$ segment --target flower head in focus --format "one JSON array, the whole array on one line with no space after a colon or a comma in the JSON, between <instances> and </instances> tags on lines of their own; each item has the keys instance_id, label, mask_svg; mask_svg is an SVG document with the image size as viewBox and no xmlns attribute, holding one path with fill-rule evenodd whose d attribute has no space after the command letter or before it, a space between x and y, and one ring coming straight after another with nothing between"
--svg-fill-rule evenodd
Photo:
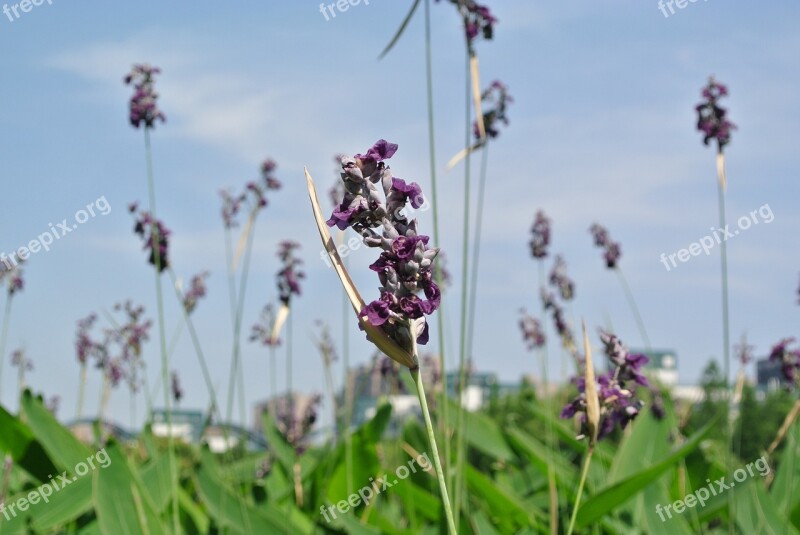
<instances>
[{"instance_id":1,"label":"flower head in focus","mask_svg":"<svg viewBox=\"0 0 800 535\"><path fill-rule=\"evenodd\" d=\"M166 122L166 117L158 108L157 104L158 94L154 88L155 76L161 72L159 68L144 64L136 64L124 79L125 85L132 85L134 91L129 104L129 120L132 126L139 128L143 123L145 128L154 128L157 121Z\"/></svg>"},{"instance_id":2,"label":"flower head in focus","mask_svg":"<svg viewBox=\"0 0 800 535\"><path fill-rule=\"evenodd\" d=\"M428 328L425 316L432 314L440 306L441 292L434 280L433 263L440 250L428 247L430 237L418 233L417 220L408 220L404 209L409 202L413 208L419 208L424 202L421 189L417 184L393 176L385 161L394 155L399 146L380 139L366 153L343 159L341 176L344 186L344 196L327 223L330 227L335 226L342 230L350 227L362 236L365 245L381 250L379 257L369 268L377 273L381 284L380 297L364 307L359 316L380 329L401 347L410 348L414 341L422 345L428 342ZM382 189L384 199L380 196L378 186Z\"/></svg>"},{"instance_id":3,"label":"flower head in focus","mask_svg":"<svg viewBox=\"0 0 800 535\"><path fill-rule=\"evenodd\" d=\"M550 243L551 235L551 221L541 209L536 214L534 222L531 228L531 239L530 243L531 253L534 258L539 259L547 257L548 253L547 249Z\"/></svg>"},{"instance_id":4,"label":"flower head in focus","mask_svg":"<svg viewBox=\"0 0 800 535\"><path fill-rule=\"evenodd\" d=\"M595 246L600 247L604 249L603 258L608 268L613 269L617 267L618 262L621 257L621 246L618 242L612 241L607 229L596 223L590 227L590 232L593 237Z\"/></svg>"},{"instance_id":5,"label":"flower head in focus","mask_svg":"<svg viewBox=\"0 0 800 535\"><path fill-rule=\"evenodd\" d=\"M697 129L702 132L704 136L703 143L708 146L713 139L717 142L718 152L722 153L725 146L730 143L731 131L737 128L727 117L727 110L719 105L719 100L729 94L726 86L717 82L712 76L702 91L703 101L695 107L698 116Z\"/></svg>"},{"instance_id":6,"label":"flower head in focus","mask_svg":"<svg viewBox=\"0 0 800 535\"><path fill-rule=\"evenodd\" d=\"M508 104L513 103L513 98L508 93L507 86L499 81L495 80L481 95L481 100L487 104L483 116L483 121L486 133L489 139L498 137L500 133L498 128L500 123L507 126L509 121L506 115L506 109ZM473 125L473 131L476 138L480 139L480 129L476 120Z\"/></svg>"}]
</instances>

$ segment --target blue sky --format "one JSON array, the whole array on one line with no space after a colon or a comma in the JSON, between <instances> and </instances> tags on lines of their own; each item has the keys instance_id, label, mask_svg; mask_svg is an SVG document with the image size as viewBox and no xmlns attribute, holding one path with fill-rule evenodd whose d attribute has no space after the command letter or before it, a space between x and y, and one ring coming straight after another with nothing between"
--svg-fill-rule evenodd
<instances>
[{"instance_id":1,"label":"blue sky","mask_svg":"<svg viewBox=\"0 0 800 535\"><path fill-rule=\"evenodd\" d=\"M259 219L245 315L246 328L256 320L262 305L275 299L276 243L289 237L302 243L308 278L294 311L296 384L304 391L324 391L322 363L310 340L316 318L327 318L340 341L340 285L319 258L320 247L301 173L305 164L324 190L334 181L333 153L360 153L381 137L401 145L391 164L396 175L429 188L422 21L420 12L396 48L382 62L375 59L407 11L410 2L372 0L326 21L313 1L242 4L140 2L130 5L52 0L11 21L1 15L0 153L3 177L1 251L9 253L100 197L106 197L112 212L91 219L27 263L27 289L14 300L7 352L22 346L37 365L28 382L48 395L60 394L64 419L74 415L79 371L73 349L76 320L131 297L154 316L153 277L125 206L146 196L142 134L126 123L128 89L120 81L132 63L146 61L163 68L158 87L168 120L153 136L159 215L173 231L172 264L184 279L203 269L211 270L210 295L194 314L217 387L225 398L231 342L218 191L254 179L263 158L275 158L284 187ZM573 2L490 1L498 20L495 42L478 44L484 85L496 77L507 83L515 99L509 127L491 147L474 355L477 369L496 371L505 382L539 370L534 356L524 351L517 325L519 307L537 310L537 268L527 252L528 231L536 209L543 208L554 221L553 251L564 254L578 289L569 317L584 318L590 326L610 325L632 347L642 343L616 276L605 269L586 229L595 221L603 223L623 246L622 267L639 303L653 346L678 352L681 382L694 382L709 359L721 355L719 247L668 272L659 259L705 237L718 222L713 150L703 147L693 122L700 88L712 72L732 90L726 104L738 129L728 150L728 221L768 204L775 220L753 226L729 242L732 340L745 332L761 356L781 337L797 334L798 250L796 139L800 133L798 5L788 0L759 4L736 0L695 2L665 19L656 2ZM463 144L463 48L458 18L449 4L433 4L435 99L443 248L458 284L464 168L446 172L443 165ZM183 377L186 407L204 407L205 388L187 335L178 344L173 363ZM246 342L243 354L248 405L264 397L269 384L266 351ZM354 278L368 299L376 294L377 281L367 267L374 252L363 250L351 256ZM453 289L445 297L449 361L455 360L458 296ZM365 363L373 352L349 316L353 362ZM109 414L126 426L130 420L128 393L122 388L112 396ZM145 349L151 386L159 369L156 331ZM15 408L15 381L6 356L2 402ZM99 375L91 373L86 413L95 414L99 398ZM167 334L171 335L180 317L174 300L167 299ZM430 212L422 212L421 228L431 229ZM562 369L555 351L551 350L551 369Z\"/></svg>"}]
</instances>

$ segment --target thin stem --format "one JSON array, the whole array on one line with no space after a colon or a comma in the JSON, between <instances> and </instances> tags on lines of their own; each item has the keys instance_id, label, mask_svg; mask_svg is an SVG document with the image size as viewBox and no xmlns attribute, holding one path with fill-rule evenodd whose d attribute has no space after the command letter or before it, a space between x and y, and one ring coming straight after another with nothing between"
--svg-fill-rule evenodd
<instances>
[{"instance_id":1,"label":"thin stem","mask_svg":"<svg viewBox=\"0 0 800 535\"><path fill-rule=\"evenodd\" d=\"M350 303L346 291L343 290L342 294L343 362L344 373L343 378L344 404L343 426L345 446L345 459L347 490L350 495L353 491L353 456L352 443L350 431L352 414L353 393L350 387L349 356L349 323L348 323ZM346 257L343 261L346 269L348 261Z\"/></svg>"},{"instance_id":2,"label":"thin stem","mask_svg":"<svg viewBox=\"0 0 800 535\"><path fill-rule=\"evenodd\" d=\"M439 220L436 167L435 130L433 92L432 46L431 31L430 0L425 0L425 49L426 71L426 89L428 120L429 156L431 180L431 198L434 242L440 246ZM441 312L437 316L439 355L444 402L442 404L442 435L444 439L444 453L445 465L448 467L448 476L452 476L452 472L449 468L451 457L449 437L449 405L447 401L448 391L443 316ZM443 287L440 264L437 262L435 272L436 281L439 288Z\"/></svg>"},{"instance_id":3,"label":"thin stem","mask_svg":"<svg viewBox=\"0 0 800 535\"><path fill-rule=\"evenodd\" d=\"M85 362L80 365L81 366L78 397L76 413L76 420L80 420L82 416L85 393L85 390L87 378L87 366Z\"/></svg>"},{"instance_id":4,"label":"thin stem","mask_svg":"<svg viewBox=\"0 0 800 535\"><path fill-rule=\"evenodd\" d=\"M487 173L488 151L488 143L485 143L481 155L481 165L478 194L475 234L473 240L472 269L469 294L469 318L467 340L467 354L472 354L472 349L474 338L474 328L476 313L477 287L478 279L481 238L482 234L482 223L484 207L484 196Z\"/></svg>"},{"instance_id":5,"label":"thin stem","mask_svg":"<svg viewBox=\"0 0 800 535\"><path fill-rule=\"evenodd\" d=\"M2 403L2 387L3 371L5 359L5 351L10 321L11 307L12 297L10 293L6 297L5 309L3 319L2 330L0 333L0 403Z\"/></svg>"},{"instance_id":6,"label":"thin stem","mask_svg":"<svg viewBox=\"0 0 800 535\"><path fill-rule=\"evenodd\" d=\"M269 348L270 368L270 387L271 393L270 398L273 399L277 396L277 365L276 361L277 359L275 346L270 344Z\"/></svg>"},{"instance_id":7,"label":"thin stem","mask_svg":"<svg viewBox=\"0 0 800 535\"><path fill-rule=\"evenodd\" d=\"M155 188L149 128L145 127L144 131L149 197L149 210L153 221L151 229L153 253L155 263L154 267L158 313L159 335L162 365L162 378L164 386L168 384L169 376L165 327L162 284L160 271L161 264L159 238L157 221ZM172 485L172 513L174 534L180 533L179 511L178 504L178 477L175 454L175 447L171 419L171 411L169 389L164 387L164 397L167 428L169 429L168 438L168 443L171 481Z\"/></svg>"},{"instance_id":8,"label":"thin stem","mask_svg":"<svg viewBox=\"0 0 800 535\"><path fill-rule=\"evenodd\" d=\"M289 312L286 323L286 335L287 340L286 347L286 373L287 395L289 409L289 413L293 418L294 414L294 399L292 393L293 380L292 359L292 316Z\"/></svg>"},{"instance_id":9,"label":"thin stem","mask_svg":"<svg viewBox=\"0 0 800 535\"><path fill-rule=\"evenodd\" d=\"M585 458L575 502L567 534L568 535L572 535L581 499L593 453L594 447L591 445Z\"/></svg>"},{"instance_id":10,"label":"thin stem","mask_svg":"<svg viewBox=\"0 0 800 535\"><path fill-rule=\"evenodd\" d=\"M416 387L419 400L422 411L428 437L431 447L433 459L449 529L449 533L452 535L457 535L453 513L451 507L446 484L437 446L436 439L425 395L423 382L420 376L420 369L411 370L411 375Z\"/></svg>"},{"instance_id":11,"label":"thin stem","mask_svg":"<svg viewBox=\"0 0 800 535\"><path fill-rule=\"evenodd\" d=\"M550 514L550 524L551 534L556 535L558 531L558 502L557 485L552 460L555 448L555 443L551 419L548 418L545 425L549 459L547 465ZM541 380L542 384L541 395L546 409L549 414L553 413L552 406L553 398L546 393L549 385L549 355L547 349L547 339L545 335L545 343L539 350L541 365ZM538 265L540 293L545 291L546 283L544 260L539 258ZM542 326L546 325L546 309L544 301L541 298Z\"/></svg>"},{"instance_id":12,"label":"thin stem","mask_svg":"<svg viewBox=\"0 0 800 535\"><path fill-rule=\"evenodd\" d=\"M184 324L183 322L179 322L171 339L168 348L167 357L169 366L169 364L175 351L176 346L183 328ZM152 391L145 388L145 393L150 392L146 397L148 401L148 406L152 406L152 400L157 397L162 386L162 377L159 375L157 382ZM175 277L173 273L171 277L173 281L173 287L175 284Z\"/></svg>"},{"instance_id":13,"label":"thin stem","mask_svg":"<svg viewBox=\"0 0 800 535\"><path fill-rule=\"evenodd\" d=\"M650 351L652 348L642 317L631 290L621 268L618 265L615 269L618 275L631 310L634 315L642 340L645 344L647 350Z\"/></svg>"},{"instance_id":14,"label":"thin stem","mask_svg":"<svg viewBox=\"0 0 800 535\"><path fill-rule=\"evenodd\" d=\"M463 482L463 468L464 464L466 435L464 431L466 418L462 400L466 379L466 338L468 295L469 261L470 194L470 183L471 179L470 166L471 159L469 150L471 138L471 115L472 103L470 67L471 54L467 42L466 65L466 97L465 116L466 120L465 145L467 152L465 160L463 241L463 247L462 254L463 258L461 296L460 337L459 346L459 380L457 392L457 398L459 410L458 429L456 481L454 492L454 506L457 518L460 513L460 501Z\"/></svg>"}]
</instances>

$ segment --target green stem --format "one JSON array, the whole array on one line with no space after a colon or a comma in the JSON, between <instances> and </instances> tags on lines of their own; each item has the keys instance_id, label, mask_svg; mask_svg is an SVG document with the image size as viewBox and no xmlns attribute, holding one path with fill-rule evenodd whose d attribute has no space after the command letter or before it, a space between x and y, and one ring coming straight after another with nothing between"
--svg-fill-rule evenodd
<instances>
[{"instance_id":1,"label":"green stem","mask_svg":"<svg viewBox=\"0 0 800 535\"><path fill-rule=\"evenodd\" d=\"M594 447L591 445L585 458L575 502L567 534L568 535L572 535L583 491L592 457Z\"/></svg>"},{"instance_id":2,"label":"green stem","mask_svg":"<svg viewBox=\"0 0 800 535\"><path fill-rule=\"evenodd\" d=\"M350 495L354 491L353 471L353 456L352 443L350 431L352 415L353 393L350 387L349 352L349 326L348 319L350 315L349 309L350 303L346 292L344 290L342 294L343 362L344 373L343 378L344 406L343 428L345 447L345 459L347 490ZM343 261L346 269L348 261L346 257Z\"/></svg>"},{"instance_id":3,"label":"green stem","mask_svg":"<svg viewBox=\"0 0 800 535\"><path fill-rule=\"evenodd\" d=\"M470 194L470 163L471 159L469 150L472 132L471 127L471 75L470 66L471 54L467 43L465 88L466 92L466 99L465 116L466 120L465 149L468 151L465 158L464 199L463 241L462 252L463 260L462 275L459 356L459 380L457 392L457 399L459 410L457 450L456 482L454 492L454 506L457 518L460 514L460 503L463 480L463 470L465 459L465 409L462 402L463 392L466 380L466 338L468 295L469 263Z\"/></svg>"},{"instance_id":4,"label":"green stem","mask_svg":"<svg viewBox=\"0 0 800 535\"><path fill-rule=\"evenodd\" d=\"M433 92L432 44L431 33L430 0L425 0L425 52L426 74L426 89L428 120L429 157L431 180L431 199L434 243L441 245L439 226L436 161ZM445 464L448 468L448 476L452 478L452 472L449 468L451 457L449 435L449 405L447 401L448 391L445 349L444 320L441 311L437 316L439 358L442 380L443 399L442 408L442 434L444 442L444 454ZM435 272L436 282L439 287L443 289L442 275L440 265L437 261Z\"/></svg>"},{"instance_id":5,"label":"green stem","mask_svg":"<svg viewBox=\"0 0 800 535\"><path fill-rule=\"evenodd\" d=\"M645 344L647 350L650 351L652 348L642 317L631 290L621 268L618 265L615 269L618 275L628 302L636 321L642 340Z\"/></svg>"},{"instance_id":6,"label":"green stem","mask_svg":"<svg viewBox=\"0 0 800 535\"><path fill-rule=\"evenodd\" d=\"M3 371L5 359L5 351L10 321L12 296L9 293L6 298L5 308L2 327L2 331L0 333L0 404L2 404L2 387Z\"/></svg>"},{"instance_id":7,"label":"green stem","mask_svg":"<svg viewBox=\"0 0 800 535\"><path fill-rule=\"evenodd\" d=\"M165 327L162 283L159 268L161 264L157 221L155 187L149 129L145 126L144 130L149 198L149 210L153 221L151 229L153 253L155 262L154 271L155 275L160 347L162 364L162 378L164 386L168 384L169 376ZM172 515L174 534L180 534L178 494L178 477L175 454L175 447L171 421L171 411L169 389L164 387L164 397L167 428L169 429L168 440L170 471L170 477L172 485Z\"/></svg>"},{"instance_id":8,"label":"green stem","mask_svg":"<svg viewBox=\"0 0 800 535\"><path fill-rule=\"evenodd\" d=\"M422 411L428 437L431 447L435 470L436 472L449 529L450 535L457 535L453 513L451 507L446 484L437 446L436 439L425 395L423 382L420 376L420 370L418 368L414 370L410 370L412 378L416 386L419 400Z\"/></svg>"},{"instance_id":9,"label":"green stem","mask_svg":"<svg viewBox=\"0 0 800 535\"><path fill-rule=\"evenodd\" d=\"M547 475L550 501L550 522L551 534L556 534L558 529L558 503L557 484L552 459L554 457L555 443L551 419L548 418L546 424L546 439L549 458ZM541 394L546 409L549 414L553 413L552 406L553 398L546 393L549 385L549 355L547 349L547 337L545 334L545 345L539 349L541 365L541 379L542 385ZM538 263L539 281L541 292L545 292L546 282L544 260L540 259ZM546 310L544 302L541 298L542 328L546 323Z\"/></svg>"},{"instance_id":10,"label":"green stem","mask_svg":"<svg viewBox=\"0 0 800 535\"><path fill-rule=\"evenodd\" d=\"M76 413L76 419L79 420L82 416L83 407L85 394L85 390L87 378L87 367L85 361L81 366L78 397Z\"/></svg>"}]
</instances>

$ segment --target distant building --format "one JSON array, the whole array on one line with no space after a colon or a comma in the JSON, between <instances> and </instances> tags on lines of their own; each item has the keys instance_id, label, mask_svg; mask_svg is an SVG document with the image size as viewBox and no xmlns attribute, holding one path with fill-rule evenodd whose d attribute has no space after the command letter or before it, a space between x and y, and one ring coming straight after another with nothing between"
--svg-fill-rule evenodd
<instances>
[{"instance_id":1,"label":"distant building","mask_svg":"<svg viewBox=\"0 0 800 535\"><path fill-rule=\"evenodd\" d=\"M784 382L781 363L777 361L771 361L768 359L761 359L756 362L757 372L757 389L763 392L767 392L779 389Z\"/></svg>"},{"instance_id":2,"label":"distant building","mask_svg":"<svg viewBox=\"0 0 800 535\"><path fill-rule=\"evenodd\" d=\"M92 418L84 418L66 424L66 426L78 440L86 444L95 444L95 427L96 419ZM131 441L136 439L136 435L109 421L105 421L102 425L102 442L106 442L110 436L123 443Z\"/></svg>"},{"instance_id":3,"label":"distant building","mask_svg":"<svg viewBox=\"0 0 800 535\"><path fill-rule=\"evenodd\" d=\"M468 371L466 385L462 393L462 406L469 411L476 411L486 406L490 400L497 397L500 386L496 374L489 372L480 372ZM459 371L454 371L447 374L447 384L448 394L450 398L456 398L460 377Z\"/></svg>"},{"instance_id":4,"label":"distant building","mask_svg":"<svg viewBox=\"0 0 800 535\"><path fill-rule=\"evenodd\" d=\"M194 444L199 443L202 436L205 421L203 412L194 410L180 410L178 409L170 411L170 422L168 425L166 411L162 409L154 409L152 416L152 432L154 436L161 437L166 437L171 436L189 444Z\"/></svg>"}]
</instances>

